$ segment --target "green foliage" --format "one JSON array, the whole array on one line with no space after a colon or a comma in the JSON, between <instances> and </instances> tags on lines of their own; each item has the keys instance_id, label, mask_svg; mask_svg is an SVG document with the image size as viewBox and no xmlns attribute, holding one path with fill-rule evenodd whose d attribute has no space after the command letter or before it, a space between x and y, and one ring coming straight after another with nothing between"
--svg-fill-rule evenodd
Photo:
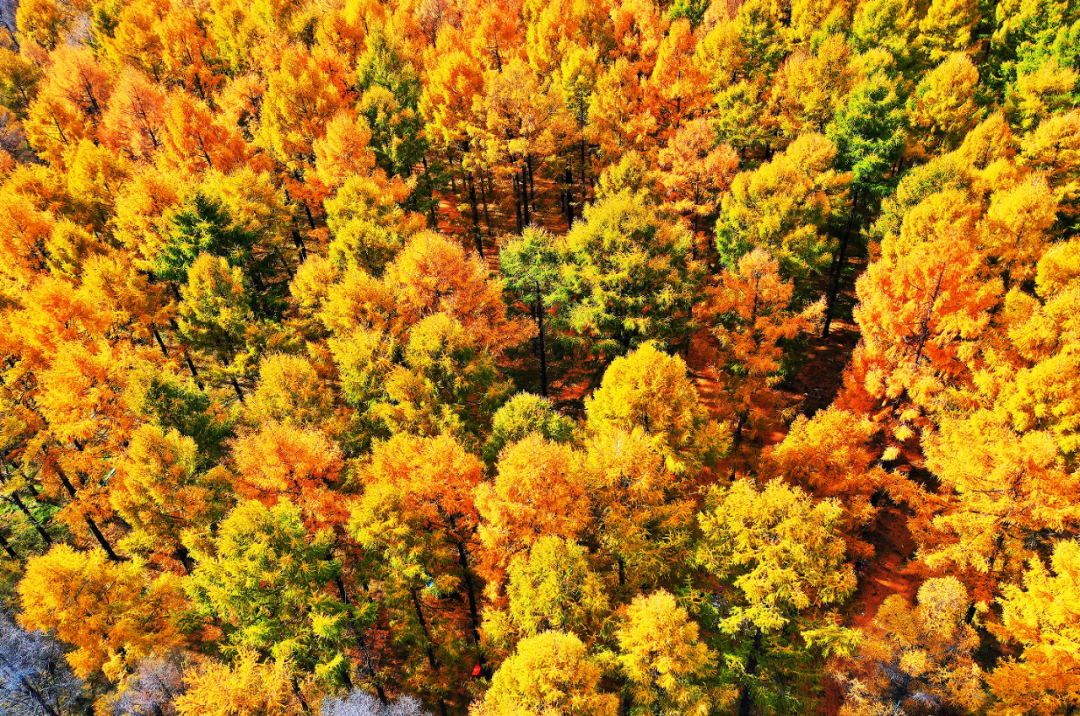
<instances>
[{"instance_id":1,"label":"green foliage","mask_svg":"<svg viewBox=\"0 0 1080 716\"><path fill-rule=\"evenodd\" d=\"M512 398L496 411L492 419L491 431L483 451L485 460L490 464L494 462L505 447L533 433L538 433L549 441L561 443L571 442L574 438L575 426L573 421L557 412L548 399L528 393L519 393Z\"/></svg>"},{"instance_id":2,"label":"green foliage","mask_svg":"<svg viewBox=\"0 0 1080 716\"><path fill-rule=\"evenodd\" d=\"M327 594L328 587L341 575L341 563L332 558L332 536L326 533L310 533L304 525L299 508L285 501L271 508L251 500L238 505L223 522L210 552L195 551L199 565L186 589L202 615L222 622L229 644L238 649L248 648L279 660L290 661L332 685L346 683L350 664L342 654L351 620L364 617L363 611L343 604Z\"/></svg>"},{"instance_id":3,"label":"green foliage","mask_svg":"<svg viewBox=\"0 0 1080 716\"><path fill-rule=\"evenodd\" d=\"M220 462L226 451L226 442L234 436L232 417L216 409L211 398L189 381L185 381L170 373L155 373L149 377L145 390L142 408L162 428L177 430L180 434L193 439L198 447L197 460L201 470Z\"/></svg>"},{"instance_id":4,"label":"green foliage","mask_svg":"<svg viewBox=\"0 0 1080 716\"><path fill-rule=\"evenodd\" d=\"M879 69L854 87L846 102L838 111L834 120L826 129L826 134L837 147L836 165L839 170L852 172L852 190L864 201L870 201L875 205L894 188L895 183L891 169L905 147L907 118L904 109L905 98L899 89L897 80L885 69Z\"/></svg>"},{"instance_id":5,"label":"green foliage","mask_svg":"<svg viewBox=\"0 0 1080 716\"><path fill-rule=\"evenodd\" d=\"M260 236L233 221L224 205L220 201L196 190L168 216L166 240L150 266L160 279L183 285L188 282L188 273L198 257L204 253L226 259L229 266L241 269L247 280L257 291L253 296L252 308L261 316L278 316L283 307L283 287L269 286L269 279L274 273L272 266L275 257L260 245Z\"/></svg>"},{"instance_id":6,"label":"green foliage","mask_svg":"<svg viewBox=\"0 0 1080 716\"><path fill-rule=\"evenodd\" d=\"M625 190L586 208L583 220L576 223L567 238L561 284L549 300L564 303L569 326L583 338L590 351L609 359L625 353L649 339L667 346L681 345L695 329L691 308L703 277L702 265L690 258L690 237L685 228L664 216L654 207L648 205L643 195Z\"/></svg>"}]
</instances>

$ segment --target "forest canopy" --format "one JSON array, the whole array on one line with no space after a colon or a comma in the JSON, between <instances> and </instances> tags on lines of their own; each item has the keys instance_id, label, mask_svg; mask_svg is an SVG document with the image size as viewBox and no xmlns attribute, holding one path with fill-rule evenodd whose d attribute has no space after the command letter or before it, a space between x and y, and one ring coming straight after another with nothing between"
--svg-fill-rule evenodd
<instances>
[{"instance_id":1,"label":"forest canopy","mask_svg":"<svg viewBox=\"0 0 1080 716\"><path fill-rule=\"evenodd\" d=\"M1080 1L1064 0L0 0L0 714L16 716L772 716L819 713L840 716L1074 716L1080 712Z\"/></svg>"}]
</instances>

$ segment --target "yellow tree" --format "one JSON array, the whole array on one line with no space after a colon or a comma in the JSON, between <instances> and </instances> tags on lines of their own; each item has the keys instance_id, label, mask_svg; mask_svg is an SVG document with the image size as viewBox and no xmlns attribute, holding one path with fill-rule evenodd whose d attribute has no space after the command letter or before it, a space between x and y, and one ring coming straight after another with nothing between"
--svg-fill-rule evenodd
<instances>
[{"instance_id":1,"label":"yellow tree","mask_svg":"<svg viewBox=\"0 0 1080 716\"><path fill-rule=\"evenodd\" d=\"M265 504L273 505L282 500L292 502L302 510L308 523L320 526L342 524L345 520L345 510L336 491L342 479L343 461L340 448L320 430L302 427L292 423L266 420L258 429L240 437L234 445L233 456L238 473L236 488L245 497L258 499Z\"/></svg>"},{"instance_id":2,"label":"yellow tree","mask_svg":"<svg viewBox=\"0 0 1080 716\"><path fill-rule=\"evenodd\" d=\"M497 645L510 647L520 639L533 636L551 630L573 633L588 643L595 639L610 608L603 581L589 566L589 556L585 548L574 541L546 535L534 543L527 554L518 554L510 561L507 590L507 607L504 611L490 607L485 610L483 629L485 638Z\"/></svg>"},{"instance_id":3,"label":"yellow tree","mask_svg":"<svg viewBox=\"0 0 1080 716\"><path fill-rule=\"evenodd\" d=\"M777 121L784 138L790 141L807 132L823 133L855 81L855 71L851 61L851 52L843 35L833 34L820 42L813 53L801 48L790 55L778 71L776 81L779 86L773 91L773 102L777 104Z\"/></svg>"},{"instance_id":4,"label":"yellow tree","mask_svg":"<svg viewBox=\"0 0 1080 716\"><path fill-rule=\"evenodd\" d=\"M510 716L531 711L551 716L615 716L618 711L618 699L614 695L602 693L600 689L601 669L588 654L585 645L575 636L556 631L548 631L519 641L515 652L501 666L492 678L491 686L481 700L476 701L470 712L471 716Z\"/></svg>"},{"instance_id":5,"label":"yellow tree","mask_svg":"<svg viewBox=\"0 0 1080 716\"><path fill-rule=\"evenodd\" d=\"M1034 430L1050 431L1062 453L1073 466L1080 446L1080 402L1076 399L1080 376L1075 366L1080 329L1077 323L1077 287L1080 283L1080 242L1073 240L1050 247L1038 264L1035 283L1037 296L1032 296L1015 289L1008 294L1005 304L1008 344L989 359L987 369L979 374L979 389L995 398L996 407L1007 415L1014 429L1022 433Z\"/></svg>"},{"instance_id":6,"label":"yellow tree","mask_svg":"<svg viewBox=\"0 0 1080 716\"><path fill-rule=\"evenodd\" d=\"M912 123L921 138L926 154L934 154L956 148L980 119L980 110L977 104L976 92L979 81L979 72L966 53L959 52L951 55L921 81L915 91Z\"/></svg>"},{"instance_id":7,"label":"yellow tree","mask_svg":"<svg viewBox=\"0 0 1080 716\"><path fill-rule=\"evenodd\" d=\"M680 357L666 355L650 341L631 353L612 362L605 373L600 388L586 401L587 429L595 434L611 427L629 433L639 428L648 436L651 448L665 459L668 469L674 472L695 474L721 457L726 448L726 436L722 428L711 420L707 410L700 401L695 387L687 375L686 365Z\"/></svg>"},{"instance_id":8,"label":"yellow tree","mask_svg":"<svg viewBox=\"0 0 1080 716\"><path fill-rule=\"evenodd\" d=\"M166 115L166 94L160 87L149 81L139 72L129 69L124 71L110 99L108 109L104 116L97 135L104 145L116 151L121 151L135 159L151 160L164 142Z\"/></svg>"},{"instance_id":9,"label":"yellow tree","mask_svg":"<svg viewBox=\"0 0 1080 716\"><path fill-rule=\"evenodd\" d=\"M558 86L542 83L530 66L523 59L513 58L502 71L489 70L485 76L485 129L484 142L488 161L494 164L516 164L519 172L518 193L521 205L521 226L525 228L532 224L532 213L536 199L534 175L539 171L541 162L556 152L560 135L565 134L564 119L560 112L562 105L557 94ZM472 200L475 209L475 195Z\"/></svg>"},{"instance_id":10,"label":"yellow tree","mask_svg":"<svg viewBox=\"0 0 1080 716\"><path fill-rule=\"evenodd\" d=\"M625 679L631 714L675 713L702 716L709 714L714 700L705 685L717 657L699 638L699 627L670 593L661 590L648 595L638 596L628 608L622 625L616 635L619 647L618 662Z\"/></svg>"},{"instance_id":11,"label":"yellow tree","mask_svg":"<svg viewBox=\"0 0 1080 716\"><path fill-rule=\"evenodd\" d=\"M695 56L697 37L688 18L678 18L672 22L657 49L656 62L647 84L650 92L649 111L657 117L658 140L664 141L681 128L685 121L700 114L709 103L712 96L709 87L711 77L697 61Z\"/></svg>"},{"instance_id":12,"label":"yellow tree","mask_svg":"<svg viewBox=\"0 0 1080 716\"><path fill-rule=\"evenodd\" d=\"M490 278L485 265L477 256L469 256L459 244L441 235L425 232L412 237L398 256L387 267L383 283L396 305L396 311L405 330L425 317L442 311L458 320L472 336L476 343L496 356L531 337L535 328L527 318L507 319L501 282Z\"/></svg>"},{"instance_id":13,"label":"yellow tree","mask_svg":"<svg viewBox=\"0 0 1080 716\"><path fill-rule=\"evenodd\" d=\"M845 544L840 533L844 510L836 500L814 501L799 488L792 488L775 479L759 491L745 478L728 487L716 486L710 491L705 510L698 515L702 534L695 561L719 580L725 597L711 617L721 635L727 635L726 660L718 676L739 690L740 713L747 714L758 700L782 712L795 706L789 699L799 699L798 693L779 693L770 684L775 679L807 678L812 673L811 654L849 648L852 635L821 612L830 605L840 603L854 591L856 580L852 567L845 563Z\"/></svg>"},{"instance_id":14,"label":"yellow tree","mask_svg":"<svg viewBox=\"0 0 1080 716\"><path fill-rule=\"evenodd\" d=\"M28 561L25 575L18 588L22 612L20 622L27 628L51 632L74 648L67 657L74 671L84 679L102 671L109 680L115 680L139 659L156 650L166 650L183 642L176 621L185 603L176 576L166 573L152 579L141 562L134 561L122 563L113 562L101 551L78 552L66 545L56 545L48 553Z\"/></svg>"},{"instance_id":15,"label":"yellow tree","mask_svg":"<svg viewBox=\"0 0 1080 716\"><path fill-rule=\"evenodd\" d=\"M982 8L972 0L932 0L924 17L920 20L918 42L926 47L931 61L937 61L956 51L966 51L973 40L973 34L982 14Z\"/></svg>"},{"instance_id":16,"label":"yellow tree","mask_svg":"<svg viewBox=\"0 0 1080 716\"><path fill-rule=\"evenodd\" d=\"M305 168L314 163L313 142L324 135L326 125L341 109L345 100L343 94L344 68L340 66L340 58L319 56L297 47L288 47L283 51L274 68L268 73L267 90L263 96L257 142L271 153L299 180Z\"/></svg>"},{"instance_id":17,"label":"yellow tree","mask_svg":"<svg viewBox=\"0 0 1080 716\"><path fill-rule=\"evenodd\" d=\"M1037 263L1052 241L1058 209L1058 203L1053 191L1044 178L1037 176L1026 178L1009 187L1003 187L991 195L990 204L978 226L982 248L986 255L990 273L1001 277L1006 290L1015 285L1021 285L1035 276Z\"/></svg>"},{"instance_id":18,"label":"yellow tree","mask_svg":"<svg viewBox=\"0 0 1080 716\"><path fill-rule=\"evenodd\" d=\"M166 430L155 424L146 424L139 427L132 436L125 459L117 467L117 484L110 486L110 501L119 514L132 526L132 533L121 544L128 552L166 556L178 560L190 574L193 565L183 540L184 531L208 529L223 516L230 503L231 481L224 468L218 467L202 472L199 465L196 441L174 429Z\"/></svg>"},{"instance_id":19,"label":"yellow tree","mask_svg":"<svg viewBox=\"0 0 1080 716\"><path fill-rule=\"evenodd\" d=\"M756 169L736 175L730 194L725 195L717 225L717 247L724 264L734 266L743 255L755 248L762 248L772 253L780 262L785 276L805 280L811 274L824 272L833 251L833 243L825 229L829 220L845 203L851 176L832 169L836 154L836 146L822 134L800 135L787 149Z\"/></svg>"},{"instance_id":20,"label":"yellow tree","mask_svg":"<svg viewBox=\"0 0 1080 716\"><path fill-rule=\"evenodd\" d=\"M923 559L933 567L951 566L976 570L987 583L975 595L980 602L996 592L996 581L1017 577L1042 531L1069 532L1080 523L1080 510L1070 497L1080 485L1080 475L1067 469L1051 432L1033 430L1020 435L985 410L966 417L941 420L939 433L923 441L928 466L947 490L945 504L938 508Z\"/></svg>"},{"instance_id":21,"label":"yellow tree","mask_svg":"<svg viewBox=\"0 0 1080 716\"><path fill-rule=\"evenodd\" d=\"M1023 137L1019 160L1022 164L1042 173L1053 190L1060 203L1060 211L1067 218L1074 219L1080 211L1080 110L1052 115L1039 124L1037 128Z\"/></svg>"},{"instance_id":22,"label":"yellow tree","mask_svg":"<svg viewBox=\"0 0 1080 716\"><path fill-rule=\"evenodd\" d=\"M698 484L696 475L676 474L668 469L662 456L653 449L650 437L638 427L629 433L610 425L602 428L587 441L585 467L593 504L594 521L589 534L599 545L599 556L609 578L609 592L621 600L657 585L675 586L684 575L684 567L692 547L694 514Z\"/></svg>"},{"instance_id":23,"label":"yellow tree","mask_svg":"<svg viewBox=\"0 0 1080 716\"><path fill-rule=\"evenodd\" d=\"M481 519L479 536L483 550L483 575L489 580L488 591L496 598L505 579L507 565L514 555L525 552L541 537L550 535L575 540L583 535L591 519L591 507L582 455L569 446L550 442L535 433L504 450L499 460L495 480L477 485L475 500Z\"/></svg>"},{"instance_id":24,"label":"yellow tree","mask_svg":"<svg viewBox=\"0 0 1080 716\"><path fill-rule=\"evenodd\" d=\"M991 628L1000 638L1019 647L1019 653L1001 661L987 679L995 698L988 711L996 716L1057 716L1075 711L1080 704L1080 619L1070 607L1080 599L1080 544L1073 540L1058 542L1054 548L1049 570L1038 557L1033 559L1021 582L1007 586L1000 600L1002 607L1002 623Z\"/></svg>"},{"instance_id":25,"label":"yellow tree","mask_svg":"<svg viewBox=\"0 0 1080 716\"><path fill-rule=\"evenodd\" d=\"M838 499L845 507L844 529L850 555L869 556L873 548L860 539L860 534L874 519L876 510L871 501L873 494L887 483L887 474L877 462L878 454L869 445L876 432L876 426L866 417L831 406L809 418L800 415L791 426L788 433L778 445L766 451L759 469L763 474L780 477L805 489L817 497Z\"/></svg>"},{"instance_id":26,"label":"yellow tree","mask_svg":"<svg viewBox=\"0 0 1080 716\"><path fill-rule=\"evenodd\" d=\"M297 716L311 712L301 692L294 691L291 670L286 662L261 662L254 650L240 651L233 665L211 661L190 669L184 675L186 691L175 699L175 710L182 716Z\"/></svg>"},{"instance_id":27,"label":"yellow tree","mask_svg":"<svg viewBox=\"0 0 1080 716\"><path fill-rule=\"evenodd\" d=\"M183 92L173 91L168 100L164 139L164 157L169 164L190 174L213 170L225 172L238 168L247 158L247 148L242 137L236 129L227 125L202 101Z\"/></svg>"}]
</instances>

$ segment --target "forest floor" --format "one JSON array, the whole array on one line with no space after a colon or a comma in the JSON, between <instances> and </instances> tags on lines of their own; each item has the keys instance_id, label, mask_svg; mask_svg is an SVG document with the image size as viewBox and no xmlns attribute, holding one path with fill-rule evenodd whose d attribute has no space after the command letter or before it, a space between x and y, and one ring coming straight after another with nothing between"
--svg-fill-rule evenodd
<instances>
[{"instance_id":1,"label":"forest floor","mask_svg":"<svg viewBox=\"0 0 1080 716\"><path fill-rule=\"evenodd\" d=\"M837 308L840 318L833 321L829 337L813 336L806 342L804 359L798 369L778 386L787 416L747 439L736 458L717 468L713 475L728 475L731 471L751 466L763 449L782 441L797 414L810 417L832 403L842 387L843 373L859 340L859 329L850 316L855 302L854 279L865 268L866 258L857 256L850 258ZM863 537L875 549L872 557L858 562L859 586L840 616L848 627L865 627L871 623L884 600L895 593L912 601L922 578L910 568L917 547L908 527L908 515L902 507L884 503L873 526ZM485 260L491 271L498 271L498 245L500 237L518 233L513 196L508 182L494 181L494 195L489 191L487 211L477 208ZM563 411L579 416L583 413L584 399L599 380L599 371L568 359L549 366L549 394ZM704 403L719 418L721 384L709 359L712 335L704 329L693 336L683 355ZM458 194L448 192L438 207L438 230L456 236L468 247L476 247L471 206L458 198L464 193L458 184ZM537 177L537 197L532 212L533 223L559 235L569 230L557 184ZM527 352L510 357L508 371L523 388L539 393L538 359ZM836 716L843 696L839 685L830 678L824 682L825 696L818 709L819 716Z\"/></svg>"}]
</instances>

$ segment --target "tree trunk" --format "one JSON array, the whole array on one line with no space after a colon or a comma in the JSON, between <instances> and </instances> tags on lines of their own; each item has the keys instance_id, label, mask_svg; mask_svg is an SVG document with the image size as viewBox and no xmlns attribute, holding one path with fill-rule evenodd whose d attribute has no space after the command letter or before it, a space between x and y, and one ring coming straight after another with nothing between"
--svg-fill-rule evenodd
<instances>
[{"instance_id":1,"label":"tree trunk","mask_svg":"<svg viewBox=\"0 0 1080 716\"><path fill-rule=\"evenodd\" d=\"M84 519L89 529L110 560L116 562L128 561L117 555L110 544L101 532L93 518L88 515L84 514ZM55 465L56 472L66 490L67 490L72 501L76 501L77 493L72 484L62 469L59 465Z\"/></svg>"},{"instance_id":2,"label":"tree trunk","mask_svg":"<svg viewBox=\"0 0 1080 716\"><path fill-rule=\"evenodd\" d=\"M580 152L581 170L580 174L581 190L581 199L583 210L587 199L586 165L586 141L583 136L580 143Z\"/></svg>"},{"instance_id":3,"label":"tree trunk","mask_svg":"<svg viewBox=\"0 0 1080 716\"><path fill-rule=\"evenodd\" d=\"M19 558L17 554L2 533L0 533L0 546L8 555L12 560L18 562Z\"/></svg>"},{"instance_id":4,"label":"tree trunk","mask_svg":"<svg viewBox=\"0 0 1080 716\"><path fill-rule=\"evenodd\" d=\"M410 592L418 620L422 630L428 643L426 653L431 669L436 670L438 666L433 646L433 641L427 623L426 618L424 617L421 604L415 589L411 589Z\"/></svg>"},{"instance_id":5,"label":"tree trunk","mask_svg":"<svg viewBox=\"0 0 1080 716\"><path fill-rule=\"evenodd\" d=\"M843 271L847 248L857 213L858 207L857 203L859 198L857 193L853 200L852 211L843 233L837 255L833 265L831 286L827 298L822 338L827 338L829 333Z\"/></svg>"},{"instance_id":6,"label":"tree trunk","mask_svg":"<svg viewBox=\"0 0 1080 716\"><path fill-rule=\"evenodd\" d=\"M235 376L230 376L230 381L238 397L239 401L243 404L245 403L244 395L241 389Z\"/></svg>"},{"instance_id":7,"label":"tree trunk","mask_svg":"<svg viewBox=\"0 0 1080 716\"><path fill-rule=\"evenodd\" d=\"M53 541L51 537L40 523L32 514L15 491L9 498L28 519L33 525L45 544L52 545Z\"/></svg>"},{"instance_id":8,"label":"tree trunk","mask_svg":"<svg viewBox=\"0 0 1080 716\"><path fill-rule=\"evenodd\" d=\"M462 571L470 613L470 626L475 645L478 649L480 645L480 622L475 591L475 586L469 565L467 553L463 542L457 542L458 560Z\"/></svg>"},{"instance_id":9,"label":"tree trunk","mask_svg":"<svg viewBox=\"0 0 1080 716\"><path fill-rule=\"evenodd\" d=\"M428 199L429 205L428 214L429 224L429 228L436 231L438 226L435 210L436 203L434 199L434 191L429 191ZM426 156L422 156L422 161L425 176L429 175L429 170Z\"/></svg>"},{"instance_id":10,"label":"tree trunk","mask_svg":"<svg viewBox=\"0 0 1080 716\"><path fill-rule=\"evenodd\" d=\"M569 161L564 169L564 180L566 184L566 211L568 226L568 231L572 226L574 217L573 198L573 179Z\"/></svg>"},{"instance_id":11,"label":"tree trunk","mask_svg":"<svg viewBox=\"0 0 1080 716\"><path fill-rule=\"evenodd\" d=\"M746 674L751 677L755 676L758 665L758 655L761 648L763 635L760 628L756 629L751 651L747 663ZM750 692L749 684L745 684L741 687L739 710L739 716L750 716L752 707L752 698Z\"/></svg>"},{"instance_id":12,"label":"tree trunk","mask_svg":"<svg viewBox=\"0 0 1080 716\"><path fill-rule=\"evenodd\" d=\"M293 692L299 703L303 712L306 713L311 713L311 709L303 697L295 673L290 679Z\"/></svg>"},{"instance_id":13,"label":"tree trunk","mask_svg":"<svg viewBox=\"0 0 1080 716\"><path fill-rule=\"evenodd\" d=\"M528 170L529 190L529 195L531 207L535 212L536 205L536 201L534 177L533 164L531 154L526 154L526 165Z\"/></svg>"},{"instance_id":14,"label":"tree trunk","mask_svg":"<svg viewBox=\"0 0 1080 716\"><path fill-rule=\"evenodd\" d=\"M532 224L530 212L528 183L527 170L526 164L522 163L521 167L520 190L521 188L522 206L523 230Z\"/></svg>"},{"instance_id":15,"label":"tree trunk","mask_svg":"<svg viewBox=\"0 0 1080 716\"><path fill-rule=\"evenodd\" d=\"M291 231L294 243L298 251L301 262L305 261L307 258L307 251L302 237L298 229L294 226Z\"/></svg>"},{"instance_id":16,"label":"tree trunk","mask_svg":"<svg viewBox=\"0 0 1080 716\"><path fill-rule=\"evenodd\" d=\"M194 565L194 561L191 557L188 549L185 545L180 545L173 552L172 557L181 563L184 568L187 575L191 575L193 573Z\"/></svg>"},{"instance_id":17,"label":"tree trunk","mask_svg":"<svg viewBox=\"0 0 1080 716\"><path fill-rule=\"evenodd\" d=\"M480 182L481 198L483 207L485 222L487 229L487 235L489 239L493 237L493 233L492 228L489 210L488 199L488 192L485 186L485 172L480 172Z\"/></svg>"},{"instance_id":18,"label":"tree trunk","mask_svg":"<svg viewBox=\"0 0 1080 716\"><path fill-rule=\"evenodd\" d=\"M358 629L355 621L350 619L349 627L352 632L361 659L362 667L373 683L381 703L385 706L389 703L384 687L377 681L377 674L367 655L367 645L364 640L360 629ZM340 575L335 577L335 581L342 603L349 607L350 603L344 582Z\"/></svg>"},{"instance_id":19,"label":"tree trunk","mask_svg":"<svg viewBox=\"0 0 1080 716\"><path fill-rule=\"evenodd\" d=\"M520 196L519 183L516 172L512 177L517 228L519 234L523 232L523 227L522 204Z\"/></svg>"},{"instance_id":20,"label":"tree trunk","mask_svg":"<svg viewBox=\"0 0 1080 716\"><path fill-rule=\"evenodd\" d=\"M470 170L465 176L465 180L467 184L470 203L476 248L481 259L484 259L484 254L482 238L479 222L479 217L475 185L473 174Z\"/></svg>"},{"instance_id":21,"label":"tree trunk","mask_svg":"<svg viewBox=\"0 0 1080 716\"><path fill-rule=\"evenodd\" d=\"M168 356L168 351L158 330L156 326L151 323L152 333L163 355L167 358Z\"/></svg>"},{"instance_id":22,"label":"tree trunk","mask_svg":"<svg viewBox=\"0 0 1080 716\"><path fill-rule=\"evenodd\" d=\"M544 398L548 396L547 362L546 359L546 346L544 328L544 306L539 291L538 281L536 286L537 292L536 310L538 329L538 335L540 366L541 380L541 394Z\"/></svg>"}]
</instances>

